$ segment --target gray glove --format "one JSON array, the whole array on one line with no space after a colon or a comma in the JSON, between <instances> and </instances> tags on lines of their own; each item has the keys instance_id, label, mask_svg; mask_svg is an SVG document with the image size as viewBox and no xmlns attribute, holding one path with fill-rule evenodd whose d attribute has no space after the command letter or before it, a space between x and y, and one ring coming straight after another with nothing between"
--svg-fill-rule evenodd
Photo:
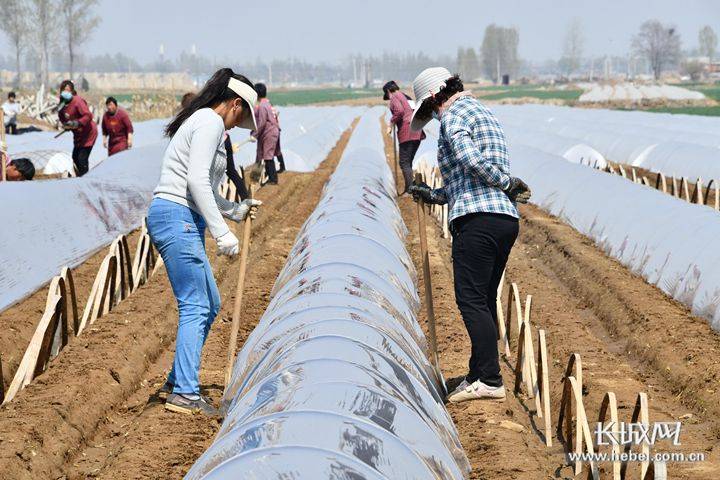
<instances>
[{"instance_id":1,"label":"gray glove","mask_svg":"<svg viewBox=\"0 0 720 480\"><path fill-rule=\"evenodd\" d=\"M250 214L250 218L254 219L258 208L263 203L259 200L255 200L251 198L247 198L241 202L235 213L231 218L237 222L240 222L244 220Z\"/></svg>"},{"instance_id":2,"label":"gray glove","mask_svg":"<svg viewBox=\"0 0 720 480\"><path fill-rule=\"evenodd\" d=\"M408 192L413 196L414 201L418 202L422 199L426 204L443 204L445 203L441 197L435 193L431 187L423 182L415 182L408 188Z\"/></svg>"},{"instance_id":3,"label":"gray glove","mask_svg":"<svg viewBox=\"0 0 720 480\"><path fill-rule=\"evenodd\" d=\"M531 191L528 185L524 181L517 177L510 177L510 185L505 192L511 201L519 203L527 203L531 195Z\"/></svg>"},{"instance_id":4,"label":"gray glove","mask_svg":"<svg viewBox=\"0 0 720 480\"><path fill-rule=\"evenodd\" d=\"M66 122L64 125L63 125L65 129L75 129L79 128L80 125L78 121L74 120Z\"/></svg>"}]
</instances>

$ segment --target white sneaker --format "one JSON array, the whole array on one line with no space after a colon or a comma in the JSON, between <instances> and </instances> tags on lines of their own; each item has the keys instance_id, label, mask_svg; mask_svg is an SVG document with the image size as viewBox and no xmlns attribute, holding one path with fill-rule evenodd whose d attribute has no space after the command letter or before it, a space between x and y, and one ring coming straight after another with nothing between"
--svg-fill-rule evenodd
<instances>
[{"instance_id":1,"label":"white sneaker","mask_svg":"<svg viewBox=\"0 0 720 480\"><path fill-rule=\"evenodd\" d=\"M456 386L456 387L453 391L448 394L448 398L462 391L467 387L470 385L464 377L462 381L462 382Z\"/></svg>"},{"instance_id":2,"label":"white sneaker","mask_svg":"<svg viewBox=\"0 0 720 480\"><path fill-rule=\"evenodd\" d=\"M448 395L447 400L452 403L457 403L472 400L483 400L504 401L506 397L505 389L504 386L496 387L492 387L485 384L478 380L471 384L464 380L453 392Z\"/></svg>"}]
</instances>

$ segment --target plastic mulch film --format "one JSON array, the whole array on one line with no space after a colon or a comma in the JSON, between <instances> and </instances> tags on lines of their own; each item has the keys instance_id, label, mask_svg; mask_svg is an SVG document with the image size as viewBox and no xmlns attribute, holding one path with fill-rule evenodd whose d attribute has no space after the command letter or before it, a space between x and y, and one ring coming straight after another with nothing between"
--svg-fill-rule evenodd
<instances>
[{"instance_id":1,"label":"plastic mulch film","mask_svg":"<svg viewBox=\"0 0 720 480\"><path fill-rule=\"evenodd\" d=\"M0 221L5 228L0 229L0 241L3 253L0 265L0 310L22 299L59 273L64 266L75 267L95 251L111 243L118 235L125 234L139 226L146 212L159 176L164 150L164 144L134 149L112 157L83 177L77 178L24 182L9 182L0 186L0 202L4 205L0 212Z\"/></svg>"},{"instance_id":2,"label":"plastic mulch film","mask_svg":"<svg viewBox=\"0 0 720 480\"><path fill-rule=\"evenodd\" d=\"M187 474L188 479L250 478L277 479L463 479L469 474L470 467L449 414L443 406L442 379L429 362L427 344L417 320L419 305L416 274L404 245L406 229L395 199L395 184L384 154L379 119L382 109L371 109L362 117L333 176L328 183L316 210L303 225L288 261L275 283L269 307L239 353L223 402L226 417L216 439Z\"/></svg>"},{"instance_id":3,"label":"plastic mulch film","mask_svg":"<svg viewBox=\"0 0 720 480\"><path fill-rule=\"evenodd\" d=\"M694 314L708 319L715 330L720 330L720 251L713 247L720 232L720 218L712 208L690 204L651 188L632 183L623 178L569 163L534 149L518 146L511 150L511 173L524 179L532 189L531 201L564 221L583 234L593 239L606 253L674 298L690 307Z\"/></svg>"}]
</instances>

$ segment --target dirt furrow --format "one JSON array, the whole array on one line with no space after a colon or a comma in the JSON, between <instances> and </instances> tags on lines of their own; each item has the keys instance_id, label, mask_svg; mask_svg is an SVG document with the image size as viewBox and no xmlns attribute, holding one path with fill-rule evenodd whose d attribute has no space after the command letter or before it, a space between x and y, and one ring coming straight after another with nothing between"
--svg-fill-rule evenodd
<instances>
[{"instance_id":1,"label":"dirt furrow","mask_svg":"<svg viewBox=\"0 0 720 480\"><path fill-rule=\"evenodd\" d=\"M90 447L74 456L66 470L68 478L124 478L129 479L180 478L211 442L219 424L202 417L194 418L168 413L154 394L164 380L172 361L171 347L145 373L145 385L120 407L113 410L92 440ZM281 176L281 186L262 188L260 198L271 199L285 189L287 194L284 201L263 207L262 214L270 223L267 228L256 230L250 250L250 261L244 296L244 307L239 342L241 346L264 312L270 299L270 291L303 222L315 207L325 182L336 166L349 137L346 133L325 162L312 175L290 174ZM218 403L222 394L226 353L236 286L238 262L234 262L217 278L223 304L217 322L213 327L203 352L201 379L203 393Z\"/></svg>"},{"instance_id":2,"label":"dirt furrow","mask_svg":"<svg viewBox=\"0 0 720 480\"><path fill-rule=\"evenodd\" d=\"M521 208L523 217L519 238L508 265L506 281L517 282L523 299L527 293L533 295L532 320L534 327L546 329L550 359L551 411L552 423L556 426L562 386L561 379L570 354L574 352L581 354L584 370L584 402L592 428L597 417L601 400L607 391L613 391L618 397L620 421L629 421L637 394L642 391L649 395L650 421L681 421L683 425L680 448L661 441L655 450L664 452L703 453L707 458L701 463L673 463L668 466L671 478L707 479L720 477L717 410L717 354L720 341L705 320L694 317L684 307L603 254L586 238L532 206ZM514 479L573 478L571 469L564 464L563 448L555 436L552 447L546 447L538 428L543 423L534 417L534 401L521 394L509 396L504 404L472 402L448 407L458 426L462 442L474 468L473 478L510 478ZM446 379L466 374L469 342L454 299L450 240L441 238L441 229L429 218L428 241L441 363ZM410 230L408 245L422 281L416 207L407 195L399 199L403 216ZM501 362L506 388L511 389L514 382L514 356ZM637 477L638 464L630 466L628 474ZM389 159L393 151L386 142ZM426 322L424 310L420 321Z\"/></svg>"},{"instance_id":3,"label":"dirt furrow","mask_svg":"<svg viewBox=\"0 0 720 480\"><path fill-rule=\"evenodd\" d=\"M92 330L77 339L51 364L49 369L0 412L0 462L4 467L3 478L82 478L103 476L107 478L178 478L204 449L218 426L206 419L167 414L153 395L170 366L177 316L175 302L163 270L145 286L96 323ZM241 340L245 338L265 309L274 280L301 224L313 208L349 137L347 132L328 159L312 174L283 174L280 187L267 186L257 196L266 203L254 227ZM221 393L229 327L238 263L218 258L210 251L223 302L223 308L206 346L201 381L206 392L216 401Z\"/></svg>"}]
</instances>

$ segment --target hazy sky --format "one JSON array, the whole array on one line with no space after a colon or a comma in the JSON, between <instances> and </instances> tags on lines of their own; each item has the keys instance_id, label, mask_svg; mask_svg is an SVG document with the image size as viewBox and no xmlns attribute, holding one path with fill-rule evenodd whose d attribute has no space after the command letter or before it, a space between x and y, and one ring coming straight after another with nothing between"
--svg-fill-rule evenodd
<instances>
[{"instance_id":1,"label":"hazy sky","mask_svg":"<svg viewBox=\"0 0 720 480\"><path fill-rule=\"evenodd\" d=\"M626 54L632 36L643 21L652 18L677 24L685 47L694 47L697 42L697 31L702 25L711 24L720 35L720 0L485 0L464 2L436 0L376 0L344 2L333 0L260 1L221 0L102 0L97 10L103 22L83 50L90 54L124 52L143 62L156 58L161 42L165 45L166 55L172 57L196 44L198 52L219 59L254 60L293 57L314 61L336 61L353 52L378 54L384 51L424 51L430 54L454 53L459 45L479 47L485 26L491 23L516 26L520 32L520 55L532 61L559 57L566 26L573 17L581 18L586 32L586 55ZM452 5L456 10L441 10Z\"/></svg>"}]
</instances>

